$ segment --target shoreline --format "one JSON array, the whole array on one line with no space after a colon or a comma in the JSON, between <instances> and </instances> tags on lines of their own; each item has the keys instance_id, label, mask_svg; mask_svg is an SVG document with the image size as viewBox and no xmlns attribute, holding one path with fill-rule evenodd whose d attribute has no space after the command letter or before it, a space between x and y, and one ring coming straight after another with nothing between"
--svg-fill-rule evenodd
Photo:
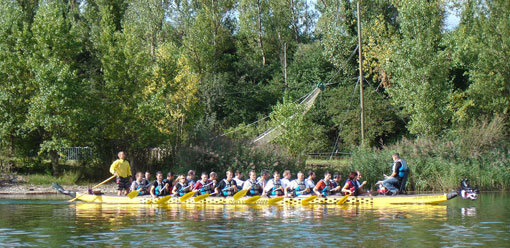
<instances>
[{"instance_id":1,"label":"shoreline","mask_svg":"<svg viewBox=\"0 0 510 248\"><path fill-rule=\"evenodd\" d=\"M25 183L0 183L0 195L40 195L61 194L50 185L36 185ZM87 192L90 186L78 185L62 185L63 188L70 191L79 192ZM116 187L118 186L114 183L109 183L99 187L98 189L105 193L117 193Z\"/></svg>"}]
</instances>

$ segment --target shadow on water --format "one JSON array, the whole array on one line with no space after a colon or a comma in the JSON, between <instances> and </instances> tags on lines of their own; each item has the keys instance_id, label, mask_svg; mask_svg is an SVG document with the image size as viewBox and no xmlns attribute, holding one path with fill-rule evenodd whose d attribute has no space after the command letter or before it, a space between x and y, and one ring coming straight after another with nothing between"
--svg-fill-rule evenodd
<instances>
[{"instance_id":1,"label":"shadow on water","mask_svg":"<svg viewBox=\"0 0 510 248\"><path fill-rule=\"evenodd\" d=\"M226 205L170 205L163 206L74 203L70 204L59 199L43 200L25 199L21 200L7 199L0 199L0 210L3 214L0 218L0 246L68 246L83 245L102 246L152 245L177 246L239 245L250 246L328 246L332 245L367 246L416 246L420 247L488 245L497 246L506 246L509 238L510 228L509 194L482 194L479 200L472 202L456 199L440 205L400 205L375 208L363 205L339 206L322 206L318 205L300 206Z\"/></svg>"}]
</instances>

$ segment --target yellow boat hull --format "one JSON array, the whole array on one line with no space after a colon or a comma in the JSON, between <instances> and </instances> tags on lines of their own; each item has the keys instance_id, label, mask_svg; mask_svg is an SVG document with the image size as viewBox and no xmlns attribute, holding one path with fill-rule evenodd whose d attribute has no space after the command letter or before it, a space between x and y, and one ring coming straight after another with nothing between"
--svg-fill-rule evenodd
<instances>
[{"instance_id":1,"label":"yellow boat hull","mask_svg":"<svg viewBox=\"0 0 510 248\"><path fill-rule=\"evenodd\" d=\"M454 197L450 194L421 194L417 195L382 196L349 196L343 205L378 205L413 204L435 204L444 202ZM79 201L94 203L123 204L155 204L149 196L140 196L130 199L124 196L94 195L76 193ZM193 198L181 203L178 197L174 197L163 204L200 204L223 205L237 205L246 204L245 201L248 197L243 198L236 201L231 197L209 197L196 203ZM263 197L252 203L248 203L248 204L265 205L302 205L302 200L307 198L285 198L281 201L276 203L269 203L268 200L272 198ZM326 198L319 197L306 204L312 204L335 205L343 196L330 196Z\"/></svg>"}]
</instances>

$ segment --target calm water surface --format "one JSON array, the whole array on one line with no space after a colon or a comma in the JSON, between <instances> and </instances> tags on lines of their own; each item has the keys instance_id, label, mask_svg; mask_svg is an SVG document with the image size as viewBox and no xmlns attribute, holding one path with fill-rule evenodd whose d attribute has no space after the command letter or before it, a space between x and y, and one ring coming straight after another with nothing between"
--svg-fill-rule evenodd
<instances>
[{"instance_id":1,"label":"calm water surface","mask_svg":"<svg viewBox=\"0 0 510 248\"><path fill-rule=\"evenodd\" d=\"M171 205L163 207L75 203L68 203L61 199L50 199L46 196L38 199L0 199L0 246L5 247L19 246L49 247L102 246L116 247L127 246L139 247L168 246L201 247L207 246L284 247L292 246L309 247L344 246L357 247L472 247L510 247L510 193L482 193L477 201L462 200L457 198L439 205L423 205L397 206L389 208L374 208L359 206L330 207L324 206L263 206L193 206Z\"/></svg>"}]
</instances>

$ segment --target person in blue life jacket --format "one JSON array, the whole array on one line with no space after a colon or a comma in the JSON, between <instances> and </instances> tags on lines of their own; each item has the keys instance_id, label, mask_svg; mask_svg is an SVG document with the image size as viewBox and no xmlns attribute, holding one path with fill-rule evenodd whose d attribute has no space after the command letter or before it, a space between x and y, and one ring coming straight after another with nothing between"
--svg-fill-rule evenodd
<instances>
[{"instance_id":1,"label":"person in blue life jacket","mask_svg":"<svg viewBox=\"0 0 510 248\"><path fill-rule=\"evenodd\" d=\"M135 181L132 182L130 189L130 191L140 190L138 194L138 195L142 195L146 194L145 189L146 189L143 180L143 176L142 172L137 172L135 175L136 178Z\"/></svg>"},{"instance_id":2,"label":"person in blue life jacket","mask_svg":"<svg viewBox=\"0 0 510 248\"><path fill-rule=\"evenodd\" d=\"M224 197L233 195L238 191L238 187L236 184L235 180L233 180L233 174L231 170L226 171L226 178L222 180L219 183L215 189L215 193L219 195Z\"/></svg>"},{"instance_id":3,"label":"person in blue life jacket","mask_svg":"<svg viewBox=\"0 0 510 248\"><path fill-rule=\"evenodd\" d=\"M156 172L156 179L152 184L150 191L152 198L159 198L160 196L164 196L166 192L165 191L164 189L165 185L163 181L163 174L161 171L157 171L159 172Z\"/></svg>"},{"instance_id":4,"label":"person in blue life jacket","mask_svg":"<svg viewBox=\"0 0 510 248\"><path fill-rule=\"evenodd\" d=\"M332 182L331 181L331 173L327 171L324 174L324 178L319 181L315 186L313 189L314 193L320 196L327 197L325 196L331 195L331 190L332 190L334 186Z\"/></svg>"},{"instance_id":5,"label":"person in blue life jacket","mask_svg":"<svg viewBox=\"0 0 510 248\"><path fill-rule=\"evenodd\" d=\"M176 196L180 197L189 192L191 192L192 188L191 189L192 185L188 183L186 176L182 175L181 175L177 178L177 182L174 186L172 193L175 197Z\"/></svg>"},{"instance_id":6,"label":"person in blue life jacket","mask_svg":"<svg viewBox=\"0 0 510 248\"><path fill-rule=\"evenodd\" d=\"M208 173L206 172L202 172L201 176L201 180L197 181L193 187L193 192L195 192L199 195L209 194L213 193L214 189L214 187L213 182L208 179Z\"/></svg>"},{"instance_id":7,"label":"person in blue life jacket","mask_svg":"<svg viewBox=\"0 0 510 248\"><path fill-rule=\"evenodd\" d=\"M284 194L284 186L281 179L280 178L280 173L276 170L273 174L273 178L269 180L264 189L263 194L263 195L272 196L283 196Z\"/></svg>"},{"instance_id":8,"label":"person in blue life jacket","mask_svg":"<svg viewBox=\"0 0 510 248\"><path fill-rule=\"evenodd\" d=\"M165 193L168 194L169 194L174 191L173 190L174 184L175 186L174 173L172 172L168 172L167 174L167 178L163 180L163 181L165 185Z\"/></svg>"},{"instance_id":9,"label":"person in blue life jacket","mask_svg":"<svg viewBox=\"0 0 510 248\"><path fill-rule=\"evenodd\" d=\"M400 183L401 183L407 169L407 165L404 159L400 158L400 154L395 152L392 156L393 162L392 169L392 173L390 176L384 175L385 180L381 183L386 189L390 191L392 195L397 195L399 190Z\"/></svg>"},{"instance_id":10,"label":"person in blue life jacket","mask_svg":"<svg viewBox=\"0 0 510 248\"><path fill-rule=\"evenodd\" d=\"M311 190L305 183L304 173L300 171L297 174L297 179L293 180L285 189L286 192L288 197L292 197L304 195L307 195L311 193Z\"/></svg>"},{"instance_id":11,"label":"person in blue life jacket","mask_svg":"<svg viewBox=\"0 0 510 248\"><path fill-rule=\"evenodd\" d=\"M250 196L261 195L263 191L263 185L261 181L257 181L257 177L256 172L255 170L251 170L249 173L249 180L245 181L243 184L243 190L248 190L247 195Z\"/></svg>"},{"instance_id":12,"label":"person in blue life jacket","mask_svg":"<svg viewBox=\"0 0 510 248\"><path fill-rule=\"evenodd\" d=\"M192 185L190 186L193 187L196 181L196 174L195 170L189 170L187 174L187 177L186 177L188 185Z\"/></svg>"}]
</instances>

